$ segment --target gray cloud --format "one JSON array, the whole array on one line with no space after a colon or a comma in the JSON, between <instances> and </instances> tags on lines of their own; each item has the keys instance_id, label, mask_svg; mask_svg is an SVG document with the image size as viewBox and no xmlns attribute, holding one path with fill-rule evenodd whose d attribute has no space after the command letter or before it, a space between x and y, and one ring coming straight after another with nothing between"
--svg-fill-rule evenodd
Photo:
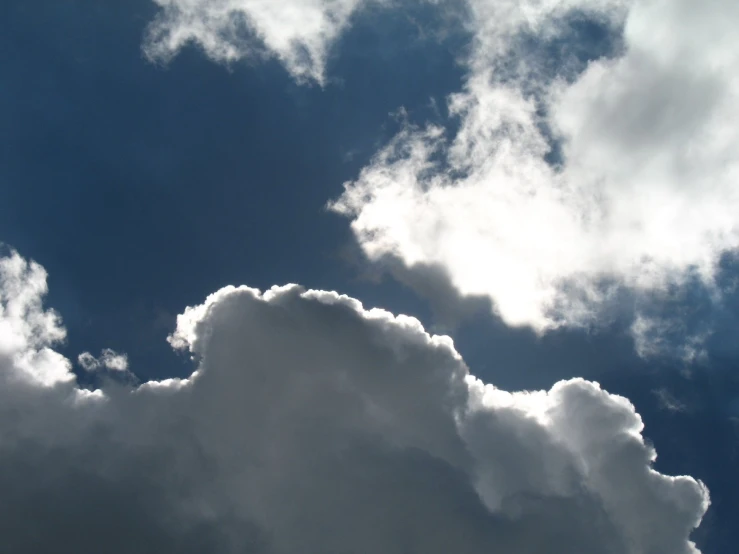
<instances>
[{"instance_id":1,"label":"gray cloud","mask_svg":"<svg viewBox=\"0 0 739 554\"><path fill-rule=\"evenodd\" d=\"M560 381L550 391L507 392L473 378L448 337L429 336L417 320L379 310L365 310L358 301L335 293L286 286L262 293L245 287L222 289L180 315L169 343L192 354L198 368L190 378L148 382L137 387L113 381L91 393L76 386L70 362L51 349L64 334L58 317L41 306L45 289L44 270L15 255L0 262L0 324L4 331L0 362L0 530L0 549L22 554L63 550L79 552L386 552L496 552L681 553L697 552L687 538L709 504L707 490L691 477L669 477L653 471L654 450L641 437L642 423L629 401L585 380Z\"/></svg>"}]
</instances>

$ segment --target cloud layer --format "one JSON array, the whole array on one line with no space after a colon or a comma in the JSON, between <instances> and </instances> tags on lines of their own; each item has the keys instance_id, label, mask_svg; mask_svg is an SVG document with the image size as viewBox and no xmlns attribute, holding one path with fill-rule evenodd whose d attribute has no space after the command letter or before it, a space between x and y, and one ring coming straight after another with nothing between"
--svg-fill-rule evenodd
<instances>
[{"instance_id":1,"label":"cloud layer","mask_svg":"<svg viewBox=\"0 0 739 554\"><path fill-rule=\"evenodd\" d=\"M112 381L93 393L77 387L69 362L51 348L65 335L56 315L41 307L46 284L43 269L15 254L0 262L2 349L0 353L0 549L20 554L64 549L77 552L385 552L484 552L695 553L688 537L708 506L708 491L691 477L669 477L653 471L654 450L641 437L642 423L630 402L581 379L562 381L547 391L507 393L471 376L449 338L428 335L416 319L365 308L357 301L331 292L305 290L292 284L262 293L246 287L226 287L178 317L177 328L169 339L174 348L189 351L199 366L190 378L145 383L137 387Z\"/></svg>"},{"instance_id":2,"label":"cloud layer","mask_svg":"<svg viewBox=\"0 0 739 554\"><path fill-rule=\"evenodd\" d=\"M739 45L730 25L739 15L735 2L713 0L700 6L686 0L504 2L470 0L476 37L465 88L449 98L449 109L460 125L450 136L443 127L407 125L331 206L352 219L352 229L369 259L398 258L407 268L440 266L461 294L488 296L505 323L544 331L555 326L587 324L601 315L619 289L627 287L637 298L697 280L712 288L721 256L739 245L738 133L734 123L739 115ZM598 22L616 46L609 54L586 65L571 34L575 23Z\"/></svg>"}]
</instances>

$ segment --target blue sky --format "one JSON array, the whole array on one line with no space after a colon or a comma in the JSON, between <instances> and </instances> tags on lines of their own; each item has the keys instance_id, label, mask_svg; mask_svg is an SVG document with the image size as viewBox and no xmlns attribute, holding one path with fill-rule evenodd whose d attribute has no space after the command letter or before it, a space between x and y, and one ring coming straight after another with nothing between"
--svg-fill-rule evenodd
<instances>
[{"instance_id":1,"label":"blue sky","mask_svg":"<svg viewBox=\"0 0 739 554\"><path fill-rule=\"evenodd\" d=\"M702 553L727 553L736 542L739 381L736 376L736 234L732 173L739 145L715 123L739 89L728 77L702 89L702 57L689 61L691 84L681 90L669 57L692 43L641 44L638 23L659 16L659 2L574 2L574 9L529 14L528 28L514 15L490 14L483 1L393 4L295 2L306 9L351 11L335 30L330 16L318 36L277 10L278 30L262 26L251 1L197 1L192 21L202 22L188 43L152 60L147 31L155 20L168 32L182 31L186 3L133 0L128 3L7 1L0 10L0 238L6 251L41 264L49 276L44 305L60 313L67 336L59 341L49 329L19 331L25 350L0 350L0 369L37 375L17 360L51 347L64 377L51 384L64 416L38 409L42 401L9 380L0 402L28 424L0 424L10 448L0 451L0 482L36 481L12 490L21 515L79 552L98 552L116 512L132 510L134 542L119 538L121 552L181 551L191 529L212 552L295 552L296 543L325 552L422 551L418 534L443 516L413 511L436 482L434 504L456 506L448 547L463 552L498 544L504 552L577 552L689 552L682 517L702 511L688 495L610 498L611 490L652 486L617 480L638 466L595 471L584 498L544 478L562 462L548 444L566 444L574 460L596 455L572 436L599 436L614 409L609 397L587 418L574 392L554 405L546 449L526 424L507 422L491 403L488 440L475 419L456 430L475 459L474 472L436 443L447 421L415 406L437 404L434 371L454 366L443 345L429 346L406 324L375 319L339 301L280 293L262 303L245 293L221 297L191 325L177 316L228 284L266 289L290 283L344 294L370 307L417 317L428 332L448 334L472 375L505 391L548 390L561 380L582 377L630 400L646 425L642 434L660 455L653 467L666 475L689 475L707 485L712 503L692 537ZM323 435L323 404L336 407L325 417L352 420L321 368L352 366L353 387L390 414L392 431L368 415L366 430ZM608 198L603 211L615 215L600 228L568 227L574 204L546 200L535 210L520 197L497 192L496 184L532 186L540 199L571 185L573 196ZM140 382L188 377L195 367L205 376L188 382L204 402L169 406L134 391ZM256 490L245 475L227 473L277 445L298 460L262 477ZM228 64L206 46L214 9L229 4L238 37L216 27L216 36L238 50ZM273 421L272 411L299 416L319 427L266 424L272 443L245 431L244 451L224 447L239 429ZM621 60L625 100L585 72L589 61ZM316 538L329 515L346 514L342 501L320 491L337 486L363 507L336 525L336 540ZM224 435L223 443L172 438L185 423L216 412L224 409L204 437ZM67 407L71 381L99 391L115 409ZM709 136L680 172L644 161L680 158L683 140ZM11 317L11 273L30 283L37 277L5 269L2 298L10 336L27 326ZM735 39L706 44L728 76L739 58ZM392 502L405 506L402 540L376 521ZM108 461L114 456L142 461L143 484L126 493L130 476ZM315 439L317 462L347 478L336 484L313 472L302 436ZM4 546L14 552L50 551L44 542L20 531ZM258 389L264 367L307 396ZM368 500L357 474L403 490ZM587 506L595 498L606 522L600 539L581 530L596 524ZM317 483L313 503L282 489L307 479ZM79 520L88 521L89 540L71 538L59 529ZM644 74L630 57L640 47L653 54L655 67ZM111 509L99 511L68 496L77 487ZM127 355L125 368L106 367L103 348ZM189 459L190 445L204 459L167 474L172 460ZM690 1L662 19L690 24ZM280 34L297 33L300 49L269 42ZM522 477L505 463L508 458L536 469ZM48 439L58 424L79 440ZM160 436L146 430L159 419L172 423ZM93 462L73 472L67 468L91 451ZM714 1L708 19L729 9L729 2ZM529 524L540 530L541 542L525 542ZM82 430L85 418L104 429L100 435ZM100 359L88 368L77 357L85 351ZM598 218L593 203L573 219ZM194 515L172 505L209 505ZM41 308L32 302L22 311L27 322ZM377 544L368 541L364 524L377 527ZM160 506L161 521L136 502ZM439 146L429 130L442 129L447 141ZM26 459L38 472L32 478L20 471ZM648 533L623 515L637 512ZM402 463L386 452L403 444ZM69 506L79 517L58 525ZM659 105L673 105L669 118L661 119ZM277 500L252 506L249 495ZM166 340L171 335L183 343L177 352ZM632 411L615 418L626 429ZM339 443L346 458L329 457ZM537 411L516 397L526 415ZM412 148L430 149L414 161ZM621 452L604 455L617 465ZM539 139L551 148L539 156Z\"/></svg>"}]
</instances>

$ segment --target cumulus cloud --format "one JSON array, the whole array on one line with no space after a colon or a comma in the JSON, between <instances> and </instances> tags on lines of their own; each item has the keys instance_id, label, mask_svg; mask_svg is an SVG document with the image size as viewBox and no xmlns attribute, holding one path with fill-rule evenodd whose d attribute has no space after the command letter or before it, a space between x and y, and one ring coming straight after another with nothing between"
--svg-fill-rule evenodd
<instances>
[{"instance_id":1,"label":"cumulus cloud","mask_svg":"<svg viewBox=\"0 0 739 554\"><path fill-rule=\"evenodd\" d=\"M326 62L330 47L349 23L350 16L362 4L362 0L154 0L161 8L161 12L149 28L144 50L150 59L168 61L190 42L200 46L211 59L226 63L245 58L276 56L294 77L302 81L323 82Z\"/></svg>"},{"instance_id":2,"label":"cumulus cloud","mask_svg":"<svg viewBox=\"0 0 739 554\"><path fill-rule=\"evenodd\" d=\"M25 260L14 251L10 256L0 258L0 362L6 367L5 378L22 379L46 387L52 387L57 384L73 380L68 360L50 348L51 344L63 340L67 334L54 310L42 310L42 298L47 293L46 272L40 265Z\"/></svg>"},{"instance_id":3,"label":"cumulus cloud","mask_svg":"<svg viewBox=\"0 0 739 554\"><path fill-rule=\"evenodd\" d=\"M68 361L51 349L64 335L56 315L43 308L44 270L14 255L3 261L1 328L14 330L0 357L0 542L2 550L21 554L65 550L77 552L384 552L485 552L696 553L688 537L708 506L708 491L693 478L664 476L651 468L656 453L641 435L643 425L630 402L582 379L559 382L550 391L506 392L472 377L449 337L430 336L416 319L364 308L358 301L332 292L305 290L297 286L275 287L264 293L245 287L225 287L179 316L170 344L191 354L198 368L189 378L145 383L137 387L114 382L92 393L75 384Z\"/></svg>"},{"instance_id":4,"label":"cumulus cloud","mask_svg":"<svg viewBox=\"0 0 739 554\"><path fill-rule=\"evenodd\" d=\"M627 0L518 2L469 0L476 37L464 90L450 96L448 106L458 125L453 134L436 125L421 127L408 124L374 159L330 206L350 218L353 231L367 256L376 262L388 257L402 262L406 268L441 267L461 295L488 297L504 322L542 332L561 325L586 326L603 317L620 291L629 290L638 303L654 293L695 280L712 289L722 255L739 247L739 187L739 132L733 123L739 116L739 45L731 24L739 18L738 4L724 0L713 0L700 5L687 0ZM614 45L608 54L586 64L571 37L572 21L596 21ZM644 342L642 351L659 349ZM637 321L635 329L647 329Z\"/></svg>"}]
</instances>

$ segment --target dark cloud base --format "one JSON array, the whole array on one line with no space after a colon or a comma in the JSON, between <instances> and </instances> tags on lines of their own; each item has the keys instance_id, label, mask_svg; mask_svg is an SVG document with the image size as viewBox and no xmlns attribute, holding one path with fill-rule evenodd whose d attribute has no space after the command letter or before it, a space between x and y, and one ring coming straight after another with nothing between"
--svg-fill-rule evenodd
<instances>
[{"instance_id":1,"label":"dark cloud base","mask_svg":"<svg viewBox=\"0 0 739 554\"><path fill-rule=\"evenodd\" d=\"M0 508L3 549L20 554L64 550L79 552L249 552L287 554L298 552L509 552L619 554L634 546L644 552L695 553L687 538L708 505L704 487L690 477L670 478L650 470L653 450L641 437L642 422L629 402L583 380L562 381L547 392L509 393L475 380L447 337L429 336L416 319L367 309L347 296L289 286L260 293L252 289L227 287L178 317L177 331L168 339L175 348L189 350L198 365L190 380L148 381L137 387L111 380L95 393L77 388L68 361L49 348L64 334L57 319L41 308L46 279L42 269L16 256L2 260L2 323L8 331L0 355L0 480L4 493Z\"/></svg>"}]
</instances>

